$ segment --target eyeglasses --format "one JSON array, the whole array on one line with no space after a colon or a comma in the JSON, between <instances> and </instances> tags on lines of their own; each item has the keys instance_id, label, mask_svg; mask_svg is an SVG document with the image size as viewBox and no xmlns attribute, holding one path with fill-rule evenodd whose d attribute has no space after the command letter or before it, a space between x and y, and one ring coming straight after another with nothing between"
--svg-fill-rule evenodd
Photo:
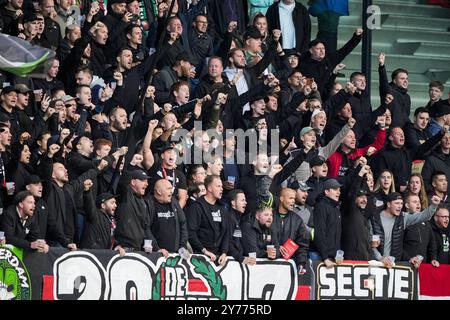
<instances>
[{"instance_id":1,"label":"eyeglasses","mask_svg":"<svg viewBox=\"0 0 450 320\"><path fill-rule=\"evenodd\" d=\"M445 219L450 219L450 216L444 216L436 215L437 217Z\"/></svg>"},{"instance_id":2,"label":"eyeglasses","mask_svg":"<svg viewBox=\"0 0 450 320\"><path fill-rule=\"evenodd\" d=\"M206 24L207 26L208 22L206 21L194 21L197 23L202 24Z\"/></svg>"}]
</instances>

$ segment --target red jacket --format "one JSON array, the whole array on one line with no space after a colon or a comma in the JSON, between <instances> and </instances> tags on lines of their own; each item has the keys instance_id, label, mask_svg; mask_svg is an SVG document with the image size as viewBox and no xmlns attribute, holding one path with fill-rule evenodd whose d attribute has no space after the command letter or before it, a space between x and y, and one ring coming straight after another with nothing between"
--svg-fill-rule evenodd
<instances>
[{"instance_id":1,"label":"red jacket","mask_svg":"<svg viewBox=\"0 0 450 320\"><path fill-rule=\"evenodd\" d=\"M370 145L363 148L355 149L352 153L345 155L349 160L354 160L359 157L365 155L370 147L374 147L376 150L372 155L376 154L384 147L386 136L386 130L379 129L375 138L374 142ZM339 169L341 165L344 154L336 150L327 160L328 168L328 177L333 178L338 177Z\"/></svg>"}]
</instances>

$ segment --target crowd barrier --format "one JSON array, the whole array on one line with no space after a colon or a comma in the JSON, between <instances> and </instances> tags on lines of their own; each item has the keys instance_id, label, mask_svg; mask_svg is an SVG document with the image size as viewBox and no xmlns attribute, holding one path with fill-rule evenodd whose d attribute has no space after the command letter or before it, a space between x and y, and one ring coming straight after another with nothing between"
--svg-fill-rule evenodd
<instances>
[{"instance_id":1,"label":"crowd barrier","mask_svg":"<svg viewBox=\"0 0 450 320\"><path fill-rule=\"evenodd\" d=\"M248 266L229 258L224 267L211 262L205 255L192 255L189 260L184 260L178 255L171 255L167 260L157 253L132 252L121 257L113 250L91 250L70 252L62 248L51 248L47 254L36 252L25 251L9 246L2 246L0 250L0 300L76 300L80 299L99 300L170 300L174 299L261 300L293 300L350 299L382 300L389 299L409 300L420 299L443 299L450 296L450 265L444 265L437 269L424 263L418 271L406 263L399 263L392 269L376 266L363 261L347 261L336 267L328 269L321 263L315 262L307 266L305 275L298 275L293 261L281 259L274 260L258 259L256 265Z\"/></svg>"}]
</instances>

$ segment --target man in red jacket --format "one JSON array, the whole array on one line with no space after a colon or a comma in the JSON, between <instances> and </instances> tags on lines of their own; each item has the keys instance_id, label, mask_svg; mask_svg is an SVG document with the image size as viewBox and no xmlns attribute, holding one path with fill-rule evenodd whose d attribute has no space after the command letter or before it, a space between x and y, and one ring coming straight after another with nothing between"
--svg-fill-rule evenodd
<instances>
[{"instance_id":1,"label":"man in red jacket","mask_svg":"<svg viewBox=\"0 0 450 320\"><path fill-rule=\"evenodd\" d=\"M386 130L384 125L380 125L376 136L374 142L370 145L363 148L356 148L356 137L354 131L350 130L339 147L327 160L329 170L328 173L328 177L334 178L340 176L345 176L347 171L352 164L354 160L362 156L370 156L376 153L384 147L386 136Z\"/></svg>"}]
</instances>

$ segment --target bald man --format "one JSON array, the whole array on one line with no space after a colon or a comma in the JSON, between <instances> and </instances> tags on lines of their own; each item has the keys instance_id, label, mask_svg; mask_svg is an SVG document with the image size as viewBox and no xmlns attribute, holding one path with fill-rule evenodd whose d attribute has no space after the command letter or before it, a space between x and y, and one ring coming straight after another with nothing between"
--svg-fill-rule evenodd
<instances>
[{"instance_id":1,"label":"bald man","mask_svg":"<svg viewBox=\"0 0 450 320\"><path fill-rule=\"evenodd\" d=\"M150 222L152 232L158 243L153 244L153 248L160 251L166 258L169 253L177 253L180 248L184 247L186 250L188 238L188 232L185 215L178 202L173 196L173 189L172 185L168 180L160 179L155 183L153 196L151 196L154 206L154 212Z\"/></svg>"},{"instance_id":2,"label":"bald man","mask_svg":"<svg viewBox=\"0 0 450 320\"><path fill-rule=\"evenodd\" d=\"M272 229L279 241L281 254L288 253L282 245L289 239L295 242L299 247L292 257L296 263L300 274L304 273L304 267L307 261L307 254L309 246L309 233L304 222L298 215L293 212L296 194L295 190L288 188L282 188L280 194L278 208L274 209Z\"/></svg>"}]
</instances>

